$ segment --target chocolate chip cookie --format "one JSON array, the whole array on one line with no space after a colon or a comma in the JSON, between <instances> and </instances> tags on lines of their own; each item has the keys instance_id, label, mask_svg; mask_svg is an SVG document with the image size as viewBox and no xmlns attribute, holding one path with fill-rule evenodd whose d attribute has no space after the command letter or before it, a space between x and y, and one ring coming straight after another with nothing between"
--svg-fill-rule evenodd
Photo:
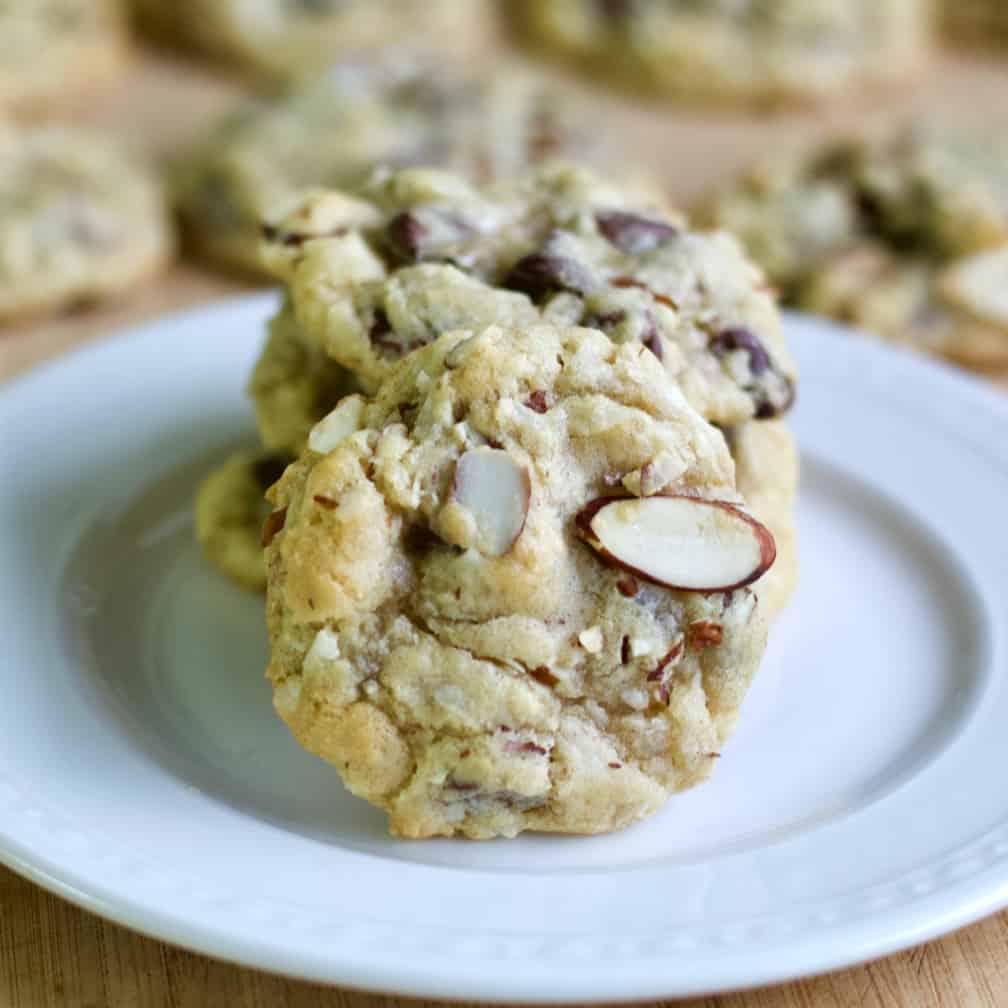
<instances>
[{"instance_id":1,"label":"chocolate chip cookie","mask_svg":"<svg viewBox=\"0 0 1008 1008\"><path fill-rule=\"evenodd\" d=\"M426 164L449 168L483 182L509 177L550 156L600 157L602 145L592 138L587 111L544 84L540 77L517 66L500 68L480 79L416 51L394 50L378 58L347 59L316 80L275 98L254 100L241 107L178 160L174 174L175 199L186 233L197 250L216 262L248 272L259 273L258 245L260 220L283 211L306 187L321 186L358 190L376 165L399 166Z\"/></svg>"},{"instance_id":2,"label":"chocolate chip cookie","mask_svg":"<svg viewBox=\"0 0 1008 1008\"><path fill-rule=\"evenodd\" d=\"M152 276L169 258L173 243L160 184L150 172L110 144L108 140L81 131L55 127L18 127L0 125L0 321L103 299L120 294Z\"/></svg>"},{"instance_id":3,"label":"chocolate chip cookie","mask_svg":"<svg viewBox=\"0 0 1008 1008\"><path fill-rule=\"evenodd\" d=\"M986 138L913 130L879 142L845 141L793 163L756 168L734 186L697 208L697 220L734 231L779 289L786 303L852 323L878 335L977 368L1003 367L1008 361L1005 318L982 288L983 278L993 278L1008 246L1008 145L999 137Z\"/></svg>"},{"instance_id":4,"label":"chocolate chip cookie","mask_svg":"<svg viewBox=\"0 0 1008 1008\"><path fill-rule=\"evenodd\" d=\"M0 115L31 116L75 106L84 98L118 80L126 64L128 51L120 0L17 0L0 5Z\"/></svg>"},{"instance_id":5,"label":"chocolate chip cookie","mask_svg":"<svg viewBox=\"0 0 1008 1008\"><path fill-rule=\"evenodd\" d=\"M485 0L346 0L208 0L133 0L140 23L155 37L229 64L265 82L310 78L342 55L389 44L425 41L452 47L456 54L484 41L489 29L490 10Z\"/></svg>"},{"instance_id":6,"label":"chocolate chip cookie","mask_svg":"<svg viewBox=\"0 0 1008 1008\"><path fill-rule=\"evenodd\" d=\"M737 491L725 438L695 412L654 353L637 340L616 343L599 331L534 324L517 331L497 327L449 333L391 364L373 398L351 394L311 430L307 450L268 494L274 509L265 525L274 706L303 746L333 765L351 791L386 810L393 834L416 838L455 834L482 839L532 830L595 833L616 829L654 812L671 793L703 780L715 765L763 652L765 628L750 584L774 562L773 536L747 512Z\"/></svg>"},{"instance_id":7,"label":"chocolate chip cookie","mask_svg":"<svg viewBox=\"0 0 1008 1008\"><path fill-rule=\"evenodd\" d=\"M424 169L380 172L360 198L337 192L312 193L285 216L266 222L263 255L270 268L285 282L300 328L330 357L352 372L366 391L375 391L401 357L455 328L480 328L493 323L522 328L542 322L598 328L616 343L638 343L656 358L702 416L726 426L784 415L794 398L794 366L784 345L773 293L730 235L697 233L663 209L659 199L606 181L586 169L553 162L512 181L480 189L453 173Z\"/></svg>"},{"instance_id":8,"label":"chocolate chip cookie","mask_svg":"<svg viewBox=\"0 0 1008 1008\"><path fill-rule=\"evenodd\" d=\"M804 101L829 97L866 83L889 83L915 76L927 61L931 31L930 5L924 0L701 0L686 3L663 0L514 0L507 8L518 35L543 53L572 61L588 71L640 90L679 96L764 103Z\"/></svg>"}]
</instances>

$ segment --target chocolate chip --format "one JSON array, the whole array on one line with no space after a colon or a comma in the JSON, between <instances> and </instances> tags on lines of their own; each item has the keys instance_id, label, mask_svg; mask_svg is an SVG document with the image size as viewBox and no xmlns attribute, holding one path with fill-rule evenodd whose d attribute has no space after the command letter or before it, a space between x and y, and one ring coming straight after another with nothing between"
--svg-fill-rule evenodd
<instances>
[{"instance_id":1,"label":"chocolate chip","mask_svg":"<svg viewBox=\"0 0 1008 1008\"><path fill-rule=\"evenodd\" d=\"M748 354L750 371L753 376L759 376L771 368L771 359L760 339L751 330L741 327L732 327L717 333L708 344L710 350L718 357L723 357L732 352L742 350Z\"/></svg>"},{"instance_id":2,"label":"chocolate chip","mask_svg":"<svg viewBox=\"0 0 1008 1008\"><path fill-rule=\"evenodd\" d=\"M622 768L622 764L618 762L608 762L608 767L612 769L618 769Z\"/></svg>"},{"instance_id":3,"label":"chocolate chip","mask_svg":"<svg viewBox=\"0 0 1008 1008\"><path fill-rule=\"evenodd\" d=\"M304 233L286 230L268 223L261 226L261 234L266 241L288 247L298 247L310 240L322 238L341 237L347 234L347 229L343 227L336 227L326 232L312 233Z\"/></svg>"},{"instance_id":4,"label":"chocolate chip","mask_svg":"<svg viewBox=\"0 0 1008 1008\"><path fill-rule=\"evenodd\" d=\"M641 340L642 344L653 353L658 360L662 362L664 355L663 342L658 328L653 319L649 314L646 328Z\"/></svg>"},{"instance_id":5,"label":"chocolate chip","mask_svg":"<svg viewBox=\"0 0 1008 1008\"><path fill-rule=\"evenodd\" d=\"M639 583L631 574L623 574L617 582L616 586L620 593L625 597L632 598L636 596L639 590Z\"/></svg>"},{"instance_id":6,"label":"chocolate chip","mask_svg":"<svg viewBox=\"0 0 1008 1008\"><path fill-rule=\"evenodd\" d=\"M330 497L323 495L314 495L313 500L315 503L327 510L335 510L338 506L338 501Z\"/></svg>"},{"instance_id":7,"label":"chocolate chip","mask_svg":"<svg viewBox=\"0 0 1008 1008\"><path fill-rule=\"evenodd\" d=\"M385 228L385 244L394 257L403 264L444 259L449 248L472 234L472 227L460 215L435 207L421 207L394 215Z\"/></svg>"},{"instance_id":8,"label":"chocolate chip","mask_svg":"<svg viewBox=\"0 0 1008 1008\"><path fill-rule=\"evenodd\" d=\"M600 16L605 20L618 23L629 19L633 12L633 0L596 0L596 5Z\"/></svg>"},{"instance_id":9,"label":"chocolate chip","mask_svg":"<svg viewBox=\"0 0 1008 1008\"><path fill-rule=\"evenodd\" d=\"M629 636L623 635L621 643L621 662L624 666L630 662L632 656Z\"/></svg>"},{"instance_id":10,"label":"chocolate chip","mask_svg":"<svg viewBox=\"0 0 1008 1008\"><path fill-rule=\"evenodd\" d=\"M428 230L413 212L403 212L393 217L386 227L386 242L395 255L402 260L408 262L418 261L421 257L421 251L428 236Z\"/></svg>"},{"instance_id":11,"label":"chocolate chip","mask_svg":"<svg viewBox=\"0 0 1008 1008\"><path fill-rule=\"evenodd\" d=\"M604 211L596 213L595 217L598 228L607 240L622 251L634 255L643 254L669 241L678 234L678 229L665 221L622 211Z\"/></svg>"},{"instance_id":12,"label":"chocolate chip","mask_svg":"<svg viewBox=\"0 0 1008 1008\"><path fill-rule=\"evenodd\" d=\"M264 455L257 458L252 467L253 478L262 489L266 490L281 478L288 464L293 461L293 457L283 453Z\"/></svg>"},{"instance_id":13,"label":"chocolate chip","mask_svg":"<svg viewBox=\"0 0 1008 1008\"><path fill-rule=\"evenodd\" d=\"M754 415L756 419L772 419L782 415L793 407L796 397L796 388L792 379L787 376L781 376L783 391L776 402L766 395L758 396L755 401L755 410Z\"/></svg>"},{"instance_id":14,"label":"chocolate chip","mask_svg":"<svg viewBox=\"0 0 1008 1008\"><path fill-rule=\"evenodd\" d=\"M557 291L569 291L579 294L586 293L593 285L592 277L585 267L570 257L539 252L527 255L514 264L503 282L503 287L523 292L535 299Z\"/></svg>"}]
</instances>

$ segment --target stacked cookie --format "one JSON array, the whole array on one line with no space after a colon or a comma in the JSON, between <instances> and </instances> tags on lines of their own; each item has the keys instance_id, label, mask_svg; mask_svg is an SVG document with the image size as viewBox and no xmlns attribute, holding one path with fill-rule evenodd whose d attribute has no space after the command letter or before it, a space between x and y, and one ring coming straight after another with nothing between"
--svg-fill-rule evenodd
<instances>
[{"instance_id":1,"label":"stacked cookie","mask_svg":"<svg viewBox=\"0 0 1008 1008\"><path fill-rule=\"evenodd\" d=\"M734 231L779 288L786 303L844 321L886 338L981 370L1003 368L1008 362L1008 304L1003 293L1008 275L1008 146L1000 138L944 134L917 130L875 143L857 141L836 143L802 160L756 168L726 191L715 194L697 210L704 222Z\"/></svg>"},{"instance_id":2,"label":"stacked cookie","mask_svg":"<svg viewBox=\"0 0 1008 1008\"><path fill-rule=\"evenodd\" d=\"M263 257L287 291L252 383L261 433L273 457L233 459L209 484L200 503L208 510L226 482L257 509L261 485L274 477L277 450L297 457L273 487L263 532L275 707L302 744L334 765L352 791L387 810L396 835L509 836L526 829L592 833L617 828L653 812L670 793L704 779L717 759L763 652L766 614L778 611L794 583L795 451L782 418L794 399L795 375L764 278L726 234L696 234L647 195L553 162L521 177L483 187L435 169L380 170L360 194L317 191L266 226ZM255 520L235 522L250 537Z\"/></svg>"},{"instance_id":3,"label":"stacked cookie","mask_svg":"<svg viewBox=\"0 0 1008 1008\"><path fill-rule=\"evenodd\" d=\"M889 84L915 77L927 61L931 39L930 6L927 0L707 0L680 3L667 0L515 0L506 7L518 35L541 52L574 62L595 74L644 91L678 96L763 103L806 101L834 96L866 84Z\"/></svg>"}]
</instances>

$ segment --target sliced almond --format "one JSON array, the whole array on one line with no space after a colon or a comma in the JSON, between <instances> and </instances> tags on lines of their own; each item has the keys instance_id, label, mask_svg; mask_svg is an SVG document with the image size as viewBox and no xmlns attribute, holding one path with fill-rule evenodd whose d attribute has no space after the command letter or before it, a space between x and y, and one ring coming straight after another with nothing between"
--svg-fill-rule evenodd
<instances>
[{"instance_id":1,"label":"sliced almond","mask_svg":"<svg viewBox=\"0 0 1008 1008\"><path fill-rule=\"evenodd\" d=\"M600 626L594 625L581 632L578 637L579 642L586 652L590 654L597 654L602 651L604 644L604 638Z\"/></svg>"},{"instance_id":2,"label":"sliced almond","mask_svg":"<svg viewBox=\"0 0 1008 1008\"><path fill-rule=\"evenodd\" d=\"M580 535L609 563L659 585L682 590L703 592L726 591L748 584L761 576L773 564L777 550L770 530L730 502L672 495L641 498L601 498L588 505L578 516L576 523Z\"/></svg>"},{"instance_id":3,"label":"sliced almond","mask_svg":"<svg viewBox=\"0 0 1008 1008\"><path fill-rule=\"evenodd\" d=\"M507 552L517 539L524 527L530 503L531 485L527 469L517 463L505 450L483 446L467 450L459 459L455 471L453 493L455 501L473 516L477 531L476 548L486 555L499 556Z\"/></svg>"},{"instance_id":4,"label":"sliced almond","mask_svg":"<svg viewBox=\"0 0 1008 1008\"><path fill-rule=\"evenodd\" d=\"M333 410L313 427L308 437L308 446L311 451L326 455L347 437L359 429L365 401L362 396L355 394L344 397Z\"/></svg>"}]
</instances>

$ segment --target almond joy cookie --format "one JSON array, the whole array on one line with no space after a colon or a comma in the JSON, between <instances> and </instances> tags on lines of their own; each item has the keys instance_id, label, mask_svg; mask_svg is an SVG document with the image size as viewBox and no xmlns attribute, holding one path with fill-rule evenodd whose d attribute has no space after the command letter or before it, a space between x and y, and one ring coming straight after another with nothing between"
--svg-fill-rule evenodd
<instances>
[{"instance_id":1,"label":"almond joy cookie","mask_svg":"<svg viewBox=\"0 0 1008 1008\"><path fill-rule=\"evenodd\" d=\"M831 145L803 160L758 167L696 209L698 220L734 231L780 290L785 303L852 323L880 336L981 370L1008 365L1008 317L997 295L997 280L1008 251L1008 147L1001 138L913 130L873 143L854 141Z\"/></svg>"},{"instance_id":2,"label":"almond joy cookie","mask_svg":"<svg viewBox=\"0 0 1008 1008\"><path fill-rule=\"evenodd\" d=\"M120 77L126 65L128 51L124 20L119 0L15 0L0 4L0 114L20 117L47 113L78 105L82 98L106 87Z\"/></svg>"},{"instance_id":3,"label":"almond joy cookie","mask_svg":"<svg viewBox=\"0 0 1008 1008\"><path fill-rule=\"evenodd\" d=\"M241 453L229 459L202 484L196 500L197 533L208 559L228 576L250 590L261 590L265 583L265 570L261 553L260 533L265 515L265 490L280 476L285 465L305 450L311 430L344 397L357 389L351 375L303 338L287 303L270 323L268 338L248 384L264 449L258 453ZM736 467L737 486L753 513L771 529L779 552L774 567L755 585L764 613L771 619L780 612L792 593L797 580L797 548L793 514L798 481L798 459L793 437L783 421L752 421L723 431Z\"/></svg>"},{"instance_id":4,"label":"almond joy cookie","mask_svg":"<svg viewBox=\"0 0 1008 1008\"><path fill-rule=\"evenodd\" d=\"M794 365L785 347L773 294L730 235L693 233L648 193L609 183L586 169L551 162L514 181L480 189L450 173L425 169L377 173L362 199L334 191L310 194L285 217L266 222L263 259L285 283L303 334L354 374L366 391L376 390L401 357L456 327L477 329L494 323L521 328L542 322L599 328L617 343L638 343L654 356L704 418L727 425L782 416L794 399Z\"/></svg>"},{"instance_id":5,"label":"almond joy cookie","mask_svg":"<svg viewBox=\"0 0 1008 1008\"><path fill-rule=\"evenodd\" d=\"M519 331L497 328L448 334L391 366L374 398L349 395L309 434L308 449L268 493L275 509L267 522L268 620L275 707L302 745L333 765L351 791L387 811L393 834L416 838L455 834L484 839L532 830L596 833L616 829L653 813L672 792L691 786L710 774L764 650L765 626L749 585L774 562L773 537L743 508L724 438L695 412L652 353L637 341L616 344L598 331L538 325Z\"/></svg>"},{"instance_id":6,"label":"almond joy cookie","mask_svg":"<svg viewBox=\"0 0 1008 1008\"><path fill-rule=\"evenodd\" d=\"M313 76L343 54L399 42L414 43L420 40L452 45L455 53L486 41L490 13L485 0L309 0L133 0L140 22L153 35L171 43L202 52L266 82L288 81Z\"/></svg>"},{"instance_id":7,"label":"almond joy cookie","mask_svg":"<svg viewBox=\"0 0 1008 1008\"><path fill-rule=\"evenodd\" d=\"M448 168L484 182L517 174L546 157L598 155L587 125L587 114L533 73L514 65L494 72L479 79L428 54L399 49L378 57L346 59L317 79L276 97L256 99L242 105L178 160L173 174L175 199L187 237L200 253L222 265L261 274L258 252L260 221L289 207L307 186L322 186L356 190L378 164L401 166L427 164Z\"/></svg>"},{"instance_id":8,"label":"almond joy cookie","mask_svg":"<svg viewBox=\"0 0 1008 1008\"><path fill-rule=\"evenodd\" d=\"M43 311L55 310L119 295L155 274L171 255L173 242L161 188L154 175L103 139L81 131L58 127L21 127L0 125L0 322Z\"/></svg>"},{"instance_id":9,"label":"almond joy cookie","mask_svg":"<svg viewBox=\"0 0 1008 1008\"><path fill-rule=\"evenodd\" d=\"M638 90L689 97L767 103L792 102L829 97L866 83L892 82L914 76L925 64L930 46L931 24L929 0L607 0L513 0L508 10L517 33L542 52L579 63L588 70Z\"/></svg>"}]
</instances>

